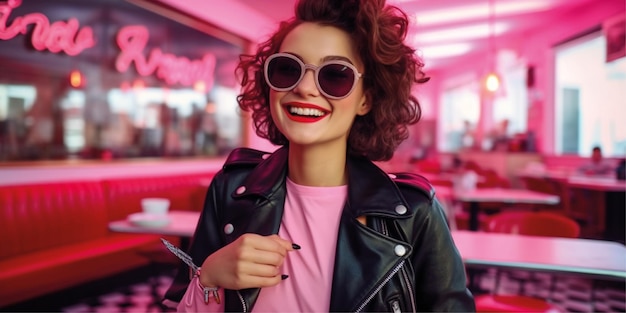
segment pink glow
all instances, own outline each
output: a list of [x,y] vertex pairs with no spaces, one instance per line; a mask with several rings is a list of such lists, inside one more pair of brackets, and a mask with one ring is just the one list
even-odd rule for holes
[[70,85],[75,88],[78,88],[83,86],[84,82],[83,76],[81,72],[77,70],[73,70],[70,74]]
[[154,74],[160,79],[171,85],[178,83],[185,86],[191,86],[198,82],[204,82],[206,90],[210,90],[213,86],[216,61],[215,56],[211,54],[205,54],[201,60],[190,60],[185,57],[180,57],[172,54],[164,53],[159,49],[155,48],[150,51],[147,58],[143,55],[143,51],[147,44],[149,39],[149,32],[147,28],[139,25],[122,27],[117,36],[117,43],[121,51],[117,58],[115,65],[116,69],[120,72],[126,72],[134,61],[136,71],[142,76],[146,76]]
[[[465,42],[472,40],[488,37],[491,33],[491,27],[489,23],[474,23],[474,24],[457,27],[451,27],[430,31],[424,31],[417,34],[413,39],[416,44],[420,45],[445,42]],[[503,22],[494,23],[494,35],[498,36],[510,29],[510,25]]]
[[5,5],[0,5],[0,39],[5,40],[11,40],[19,34],[26,34],[29,25],[33,23],[34,27],[31,41],[34,48],[40,51],[48,50],[54,53],[58,53],[62,51],[71,56],[77,55],[87,48],[92,48],[95,44],[95,39],[92,28],[85,26],[79,30],[79,24],[77,18],[71,18],[66,22],[58,21],[51,24],[47,17],[40,13],[31,13],[20,17],[16,17],[11,25],[7,26],[9,16],[13,9],[21,6],[21,0],[8,0]]
[[423,57],[429,60],[449,57],[458,56],[464,54],[468,52],[472,49],[472,45],[469,43],[456,43],[452,44],[445,44],[441,45],[425,46],[419,49],[417,49],[423,53]]
[[[436,25],[463,21],[488,19],[490,10],[488,2],[480,4],[468,5],[436,10],[424,11],[419,12],[415,17],[416,22],[420,25]],[[497,3],[495,6],[495,14],[499,17],[517,14],[523,14],[527,13],[547,10],[551,6],[550,2],[542,0],[534,0],[522,1],[518,0],[516,1]]]

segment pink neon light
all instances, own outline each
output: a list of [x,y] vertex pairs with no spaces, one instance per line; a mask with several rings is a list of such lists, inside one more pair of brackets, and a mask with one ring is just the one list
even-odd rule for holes
[[124,72],[128,70],[132,62],[134,62],[136,71],[142,76],[146,76],[154,74],[160,79],[164,80],[168,84],[173,85],[178,83],[185,86],[190,86],[200,81],[204,82],[207,90],[212,88],[214,80],[214,74],[216,62],[215,56],[211,54],[207,54],[200,60],[191,60],[185,57],[181,57],[171,54],[162,52],[159,48],[155,48],[150,51],[147,58],[143,55],[143,51],[149,39],[149,33],[146,27],[138,25],[122,27],[117,36],[117,43],[121,51],[116,60],[115,67],[120,72]]
[[26,34],[29,24],[33,24],[34,26],[31,42],[34,48],[40,51],[48,50],[52,52],[57,53],[62,51],[71,56],[77,55],[86,49],[95,46],[96,41],[91,27],[82,27],[79,31],[79,21],[75,18],[71,18],[66,22],[58,21],[51,24],[47,17],[40,13],[32,13],[22,16],[16,17],[11,25],[7,26],[8,19],[13,9],[19,7],[23,1],[20,0],[8,0],[5,5],[0,5],[0,39],[5,40],[9,40],[15,37],[19,34]]

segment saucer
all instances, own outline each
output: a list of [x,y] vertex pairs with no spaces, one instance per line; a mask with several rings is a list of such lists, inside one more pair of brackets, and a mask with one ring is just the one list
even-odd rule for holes
[[163,227],[168,225],[170,221],[168,217],[164,215],[152,214],[140,212],[141,213],[136,213],[128,215],[128,219],[132,224],[143,227]]

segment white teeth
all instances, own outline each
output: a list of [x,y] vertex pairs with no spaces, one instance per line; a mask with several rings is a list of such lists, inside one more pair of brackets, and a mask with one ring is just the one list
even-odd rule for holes
[[290,113],[299,115],[304,116],[323,116],[324,114],[325,113],[320,110],[319,110],[311,108],[306,108],[290,107],[289,110]]

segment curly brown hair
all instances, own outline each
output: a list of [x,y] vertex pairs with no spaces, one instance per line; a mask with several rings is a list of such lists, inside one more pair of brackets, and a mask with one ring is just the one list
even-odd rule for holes
[[408,126],[417,123],[422,115],[418,99],[411,94],[413,83],[424,83],[429,80],[422,70],[424,63],[416,56],[414,49],[404,44],[408,29],[408,19],[406,13],[394,6],[386,6],[384,0],[300,0],[296,6],[295,17],[281,23],[277,31],[266,41],[260,44],[255,55],[242,55],[236,71],[241,78],[242,91],[237,98],[238,104],[243,111],[251,111],[257,135],[268,140],[277,145],[288,145],[287,138],[278,130],[271,117],[269,103],[269,87],[263,77],[263,62],[271,55],[278,52],[280,46],[289,32],[304,22],[310,22],[337,27],[345,31],[350,35],[364,65],[363,88],[367,101],[371,106],[370,112],[363,116],[357,116],[351,128],[348,140],[348,154],[364,156],[373,161],[389,160],[400,143],[409,137]]

